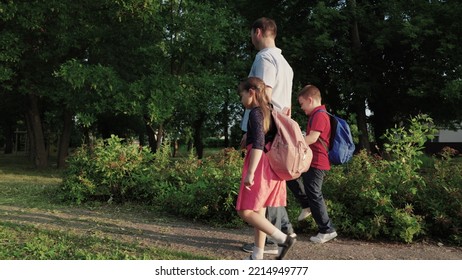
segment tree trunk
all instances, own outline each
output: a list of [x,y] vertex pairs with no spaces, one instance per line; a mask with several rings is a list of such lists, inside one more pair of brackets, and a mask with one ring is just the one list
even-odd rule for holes
[[155,134],[155,131],[151,124],[150,124],[146,122],[145,127],[146,127],[146,131],[148,138],[148,144],[152,153],[156,153],[157,149],[157,142]]
[[228,108],[229,104],[229,91],[228,93],[224,104],[223,113],[223,122],[222,122],[224,138],[224,147],[229,147],[229,112]]
[[58,169],[62,169],[66,167],[66,161],[68,154],[69,150],[70,140],[72,125],[72,117],[73,115],[71,111],[66,108],[63,113],[63,130],[60,139],[58,150],[58,156],[57,163]]
[[28,137],[27,142],[28,140],[29,150],[29,155],[28,153],[29,159],[32,163],[33,162],[36,149],[35,148],[35,143],[34,136],[31,125],[32,122],[28,113],[27,112],[25,113],[26,125],[27,133]]
[[179,144],[178,139],[175,139],[173,145],[173,149],[172,156],[175,157],[177,156],[179,148]]
[[27,121],[29,122],[28,127],[30,128],[31,150],[31,156],[37,168],[44,168],[48,166],[48,158],[43,131],[41,120],[39,107],[38,96],[34,94],[29,94],[27,97],[28,102],[27,111]]
[[157,141],[156,148],[159,149],[160,149],[162,144],[163,138],[164,133],[163,124],[160,124],[158,130],[157,137]]
[[[365,103],[366,101],[364,92],[358,92],[355,102],[356,104],[355,108],[357,116],[357,122],[359,134],[359,139],[358,150],[365,149],[370,152],[370,146],[367,125],[367,118],[365,110]],[[361,67],[359,59],[361,50],[361,43],[359,34],[358,23],[356,17],[356,0],[350,0],[349,3],[351,7],[353,15],[353,20],[351,33],[353,57],[357,59],[354,62],[355,68],[357,67],[359,71]]]
[[194,134],[193,139],[194,137],[194,146],[195,146],[198,158],[201,159],[203,158],[203,148],[204,150],[202,139],[202,127],[205,119],[204,114],[200,114],[200,118],[195,121],[194,122],[193,126]]
[[[370,152],[371,151],[367,126],[367,123],[365,111],[365,104],[364,102],[362,103],[358,103],[357,107],[356,105],[357,122],[359,134],[358,137],[359,137],[359,141],[357,150],[360,150],[365,149],[365,150]],[[362,101],[364,101],[363,97],[362,99],[361,97]]]
[[4,154],[11,154],[13,151],[14,143],[13,138],[14,140],[14,129],[12,124],[11,123],[7,123],[4,130],[5,144]]

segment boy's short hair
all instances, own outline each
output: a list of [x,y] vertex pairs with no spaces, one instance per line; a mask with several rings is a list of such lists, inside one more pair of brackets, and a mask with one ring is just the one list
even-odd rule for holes
[[298,97],[302,97],[306,98],[310,97],[316,99],[321,100],[321,93],[319,89],[316,86],[312,85],[307,85],[299,92]]

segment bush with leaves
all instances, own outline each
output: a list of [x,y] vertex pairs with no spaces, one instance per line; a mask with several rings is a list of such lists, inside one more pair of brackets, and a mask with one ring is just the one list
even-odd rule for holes
[[458,245],[462,245],[462,162],[456,163],[453,157],[454,151],[449,148],[445,148],[441,153],[442,159],[435,159],[434,167],[425,173],[426,185],[419,190],[417,200],[417,204],[427,224],[427,229],[431,236],[452,242]]
[[332,217],[340,230],[345,233],[354,237],[370,239],[381,238],[411,242],[418,236],[424,233],[425,224],[421,215],[413,208],[419,188],[426,185],[424,178],[420,174],[421,158],[424,143],[433,136],[434,132],[432,120],[423,114],[411,119],[408,127],[397,127],[387,131],[384,137],[388,141],[385,146],[386,154],[385,158],[370,156],[364,150],[355,156],[351,163],[344,166],[334,167],[326,178],[325,187],[326,196],[330,198]]
[[62,189],[65,198],[72,200],[79,203],[92,199],[120,202],[130,200],[140,200],[146,197],[146,190],[151,188],[153,184],[153,170],[151,167],[153,160],[153,156],[148,149],[135,144],[126,144],[119,138],[115,136],[111,136],[108,140],[97,140],[93,147],[85,146],[80,147],[69,159],[69,165],[64,177]]
[[[392,129],[386,132],[385,153],[383,157],[373,156],[363,151],[354,156],[352,161],[345,165],[333,167],[326,177],[323,190],[330,215],[342,235],[364,239],[381,239],[396,240],[410,243],[421,236],[437,237],[461,245],[460,231],[462,218],[462,163],[454,164],[449,152],[443,153],[442,159],[433,159],[434,164],[422,168],[423,144],[434,135],[432,120],[423,114],[410,119],[409,125]],[[214,224],[233,226],[244,224],[234,209],[239,186],[243,161],[239,152],[233,149],[225,149],[201,160],[195,158],[193,150],[187,158],[171,159],[171,145],[167,142],[153,155],[148,150],[135,145],[125,143],[116,136],[104,141],[98,141],[93,148],[81,147],[70,159],[62,190],[66,197],[78,203],[93,199],[109,201],[139,201],[181,216]],[[288,198],[288,212],[294,220],[300,209],[293,197]],[[312,221],[304,227],[299,227],[298,231],[313,230],[317,227]]]
[[199,161],[192,153],[188,158],[178,160],[172,169],[168,171],[169,175],[167,187],[168,191],[164,191],[158,202],[162,204],[172,212],[187,217],[212,223],[224,225],[235,225],[242,224],[241,219],[237,216],[235,208],[235,203],[239,187],[242,164],[242,159],[239,152],[233,149],[225,149],[220,152]]
[[147,148],[143,148],[136,145],[124,143],[120,138],[114,136],[109,139],[97,141],[92,148],[85,146],[78,149],[69,159],[69,166],[64,177],[62,189],[63,196],[67,199],[80,203],[90,200],[101,200],[110,202],[141,201],[147,204],[151,204],[182,216],[212,223],[236,225],[242,223],[234,208],[239,187],[242,164],[242,159],[239,152],[233,149],[227,149],[199,161],[192,151],[189,157],[182,159],[172,160],[170,145],[167,140],[156,153],[152,154]]

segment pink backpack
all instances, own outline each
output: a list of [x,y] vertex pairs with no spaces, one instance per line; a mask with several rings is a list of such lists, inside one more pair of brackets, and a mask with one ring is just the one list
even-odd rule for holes
[[284,108],[283,112],[272,110],[272,114],[277,130],[277,134],[276,134],[269,150],[266,154],[270,165],[275,174],[282,180],[290,180],[298,178],[301,174],[309,169],[313,155],[311,149],[306,143],[298,123],[289,116],[290,112],[288,108]]

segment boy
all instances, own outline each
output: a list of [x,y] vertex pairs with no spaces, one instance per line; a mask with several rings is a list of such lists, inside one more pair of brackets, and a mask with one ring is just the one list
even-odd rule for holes
[[316,112],[320,110],[326,110],[325,106],[321,104],[321,94],[318,88],[312,85],[307,85],[298,93],[298,101],[305,114],[309,117],[307,127],[305,140],[312,150],[313,157],[310,169],[301,176],[303,183],[303,190],[301,190],[297,181],[288,181],[288,186],[300,203],[305,212],[309,209],[318,227],[318,234],[309,239],[315,243],[324,243],[336,237],[337,234],[333,224],[328,215],[326,206],[322,192],[322,186],[324,177],[327,171],[330,170],[330,165],[327,152],[320,139],[324,142],[326,146],[329,146],[329,139],[331,131],[329,116],[324,112]]

